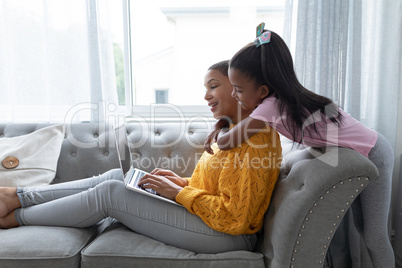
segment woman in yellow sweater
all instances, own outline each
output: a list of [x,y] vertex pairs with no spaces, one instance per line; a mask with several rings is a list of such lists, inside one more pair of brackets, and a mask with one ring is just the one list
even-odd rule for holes
[[[96,177],[49,186],[18,188],[0,188],[0,226],[4,228],[16,227],[22,225],[44,225],[78,227],[82,228],[92,226],[107,216],[115,218],[134,231],[171,245],[200,253],[216,253],[237,250],[253,250],[256,242],[256,233],[262,226],[264,214],[268,207],[279,172],[281,149],[278,134],[268,126],[240,146],[228,151],[220,151],[217,147],[213,147],[214,155],[204,153],[197,165],[191,178],[182,178],[171,171],[156,168],[150,175],[143,177],[140,183],[166,197],[176,201],[185,207],[182,207],[158,200],[126,189],[121,179],[121,170],[113,170]],[[224,61],[210,67],[205,77],[205,98],[215,118],[228,117],[233,124],[248,116],[231,96],[232,87],[227,76],[228,62]]]

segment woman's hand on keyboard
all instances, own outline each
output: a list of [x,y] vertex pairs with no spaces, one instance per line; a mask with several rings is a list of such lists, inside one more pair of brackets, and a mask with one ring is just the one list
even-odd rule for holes
[[170,179],[164,176],[159,175],[147,174],[141,178],[138,184],[142,186],[142,188],[149,189],[151,189],[155,191],[162,196],[163,196],[174,201],[177,195],[183,188],[175,183]]

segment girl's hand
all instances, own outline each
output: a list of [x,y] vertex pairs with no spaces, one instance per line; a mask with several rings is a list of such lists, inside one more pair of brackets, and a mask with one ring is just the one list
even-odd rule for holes
[[175,173],[173,171],[164,169],[157,168],[150,172],[153,175],[157,175],[162,176],[168,179],[177,185],[181,187],[184,187],[188,185],[188,181],[186,179],[179,176]]
[[218,135],[221,130],[220,129],[218,130],[214,130],[209,134],[207,136],[204,143],[204,150],[208,153],[212,155],[214,154],[212,148],[211,149],[211,144],[214,142],[216,142],[216,139]]
[[174,200],[179,192],[184,188],[182,187],[181,187],[166,177],[165,176],[148,174],[141,178],[138,184],[144,188],[149,189],[151,189],[155,191],[162,196],[163,196],[169,199]]
[[226,118],[222,118],[216,122],[214,126],[214,128],[210,134],[208,134],[204,143],[204,150],[210,154],[213,155],[213,150],[211,149],[211,145],[212,143],[217,141],[218,136],[220,132],[223,128],[227,127],[228,123],[228,121]]

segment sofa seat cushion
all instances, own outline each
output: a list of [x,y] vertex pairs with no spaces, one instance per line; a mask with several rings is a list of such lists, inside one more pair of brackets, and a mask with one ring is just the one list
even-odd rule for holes
[[90,242],[97,233],[97,229],[85,229],[58,227],[36,226],[20,226],[22,227],[4,230],[0,230],[0,267],[4,268],[8,267],[12,268],[17,267],[53,267],[64,268],[79,267],[81,258],[80,255],[81,250]]
[[123,226],[115,226],[104,232],[82,251],[82,267],[86,268],[91,267],[176,267],[254,267],[264,267],[263,254],[245,251],[238,251],[215,254],[200,254],[170,246],[142,235],[136,233]]

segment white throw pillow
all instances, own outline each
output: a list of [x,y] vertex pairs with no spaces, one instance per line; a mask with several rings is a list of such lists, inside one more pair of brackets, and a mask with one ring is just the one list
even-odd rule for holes
[[45,185],[50,183],[54,179],[56,171],[58,158],[59,158],[61,147],[64,137],[64,124],[43,128],[29,134],[21,136],[6,138],[0,138],[0,186],[21,186],[19,187]]

